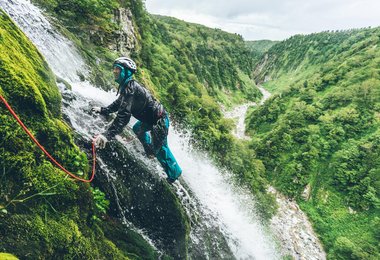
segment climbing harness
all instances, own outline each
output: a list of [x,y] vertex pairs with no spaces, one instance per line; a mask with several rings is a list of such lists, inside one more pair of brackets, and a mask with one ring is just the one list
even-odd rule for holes
[[151,133],[152,137],[152,141],[154,149],[154,154],[157,154],[161,148],[164,144],[166,139],[167,139],[168,133],[168,127],[166,126],[165,119],[166,116],[160,118],[155,125],[153,125]]
[[96,157],[96,153],[94,141],[92,143],[92,157],[93,155],[92,174],[89,180],[85,179],[84,179],[77,176],[67,170],[53,158],[37,140],[33,135],[23,123],[11,107],[7,102],[4,97],[0,94],[0,98],[12,115],[23,129],[29,136],[32,140],[44,153],[54,164],[68,175],[77,180],[88,183],[92,181],[94,178],[95,173]]

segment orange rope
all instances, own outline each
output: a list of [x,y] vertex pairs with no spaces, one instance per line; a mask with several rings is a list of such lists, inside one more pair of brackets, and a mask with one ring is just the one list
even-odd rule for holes
[[95,172],[96,158],[96,154],[94,140],[92,143],[92,154],[93,158],[92,173],[91,178],[87,180],[79,177],[75,175],[67,170],[53,158],[37,140],[33,135],[23,123],[14,111],[1,94],[0,93],[0,98],[3,103],[4,103],[6,107],[17,121],[20,125],[33,141],[45,154],[54,164],[67,174],[73,178],[80,181],[89,183],[90,182],[94,179]]

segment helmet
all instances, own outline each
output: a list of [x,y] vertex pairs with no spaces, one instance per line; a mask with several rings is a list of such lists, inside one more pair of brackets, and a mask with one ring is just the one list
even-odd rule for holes
[[136,72],[137,68],[135,62],[131,59],[127,57],[119,57],[114,61],[113,66],[118,65],[120,65],[127,69],[131,70],[134,74]]

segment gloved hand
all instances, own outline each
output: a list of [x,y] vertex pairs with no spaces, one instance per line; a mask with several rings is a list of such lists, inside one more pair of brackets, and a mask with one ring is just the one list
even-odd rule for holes
[[101,111],[101,107],[92,107],[91,112],[96,113],[100,113]]
[[108,141],[106,137],[104,135],[100,134],[96,136],[94,140],[95,142],[95,146],[99,148],[100,149],[104,149],[106,145],[106,144]]

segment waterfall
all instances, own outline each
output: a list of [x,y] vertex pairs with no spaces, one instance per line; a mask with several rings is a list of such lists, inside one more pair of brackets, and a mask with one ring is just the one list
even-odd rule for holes
[[[255,205],[253,196],[247,191],[240,187],[235,186],[231,181],[231,174],[216,167],[205,153],[192,149],[189,135],[178,129],[171,129],[168,141],[172,150],[183,170],[182,182],[174,185],[187,200],[192,200],[188,205],[184,205],[191,215],[200,215],[203,220],[203,224],[193,228],[190,236],[194,246],[202,247],[202,236],[211,228],[219,229],[236,259],[279,259],[280,257],[270,233],[260,222],[255,212]],[[73,90],[68,90],[60,85],[61,92],[64,99],[63,113],[76,131],[89,138],[95,134],[104,131],[106,124],[99,119],[88,114],[89,105],[97,105],[106,106],[116,99],[115,93],[101,90],[96,88],[87,82],[81,82],[78,75],[88,75],[85,63],[72,43],[56,32],[38,8],[32,5],[29,1],[17,0],[1,0],[0,7],[7,12],[10,16],[33,42],[44,56],[55,74],[69,82]],[[147,159],[141,155],[140,159],[154,167],[160,167],[158,163]],[[65,96],[70,96],[73,101],[69,104],[65,104]],[[213,255],[203,252],[203,258],[210,259]],[[130,144],[125,144],[129,150],[137,149]],[[101,162],[102,167],[111,167],[105,162]],[[112,169],[110,169],[109,177],[112,182]],[[139,233],[143,234],[149,240],[143,231]]]
[[39,9],[31,4],[30,1],[22,0],[0,0],[0,6],[22,30],[35,45],[44,56],[54,73],[58,76],[72,82],[79,81],[79,75],[87,76],[87,73],[85,63],[80,56],[78,52],[74,47],[72,43],[66,39],[56,31],[44,16]]
[[200,201],[203,208],[203,213],[213,216],[211,223],[220,227],[227,240],[229,245],[237,259],[277,259],[278,257],[274,244],[264,227],[259,221],[255,209],[255,201],[251,194],[243,188],[235,186],[232,182],[232,177],[230,173],[221,170],[214,166],[211,160],[202,152],[198,152],[191,147],[189,135],[182,135],[176,131],[171,131],[169,138],[170,146],[180,162],[184,172],[183,178]]

